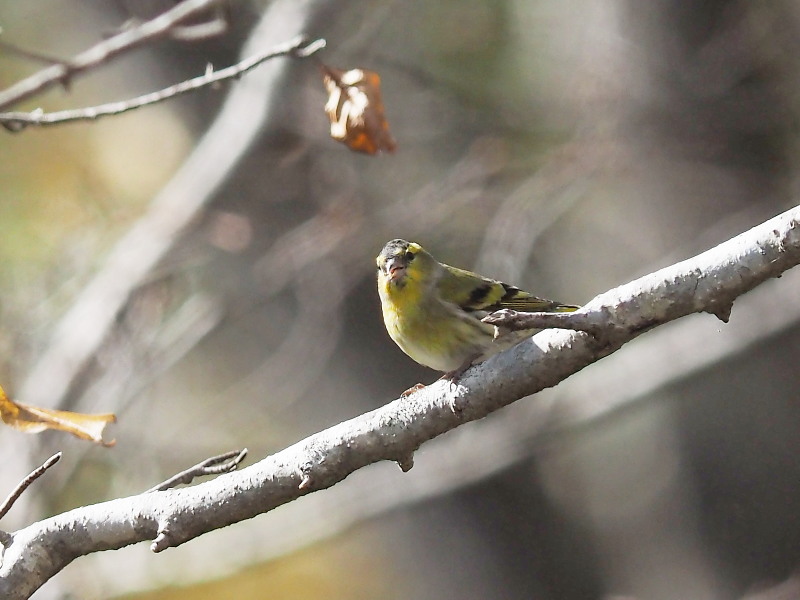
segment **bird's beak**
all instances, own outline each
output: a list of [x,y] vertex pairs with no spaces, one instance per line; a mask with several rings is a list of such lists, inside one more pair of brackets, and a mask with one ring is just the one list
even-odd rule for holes
[[389,276],[389,281],[395,281],[402,277],[405,272],[405,263],[401,257],[390,257],[386,263],[386,270]]

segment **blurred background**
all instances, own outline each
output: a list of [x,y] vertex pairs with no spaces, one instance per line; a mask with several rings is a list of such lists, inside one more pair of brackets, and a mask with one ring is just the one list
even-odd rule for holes
[[[231,84],[100,121],[0,134],[0,383],[19,401],[84,412],[116,412],[116,447],[106,450],[52,431],[32,436],[1,428],[0,494],[58,449],[65,453],[61,463],[30,489],[1,525],[7,531],[69,508],[138,493],[208,456],[246,446],[253,462],[319,430],[384,404],[412,385],[439,377],[405,357],[384,332],[374,280],[374,258],[386,241],[398,237],[419,241],[438,258],[564,302],[585,303],[598,293],[703,251],[797,204],[800,97],[800,7],[794,2],[627,0],[229,1],[228,32],[193,44],[164,38],[14,109],[82,107],[132,97],[219,68],[304,32],[329,42],[319,57],[330,66],[378,70],[397,152],[376,157],[356,154],[328,138],[321,77],[313,60],[277,59]],[[427,444],[408,475],[389,463],[366,468],[326,491],[154,556],[145,544],[78,559],[34,597],[162,600],[182,598],[607,599],[800,598],[800,529],[799,274],[791,271],[737,301],[729,325],[702,314],[656,329],[564,383]],[[129,18],[149,18],[173,5],[166,1],[39,0],[0,3],[1,42],[66,60],[114,32]],[[44,65],[0,46],[0,86],[6,87]],[[113,319],[94,318],[110,307]]]

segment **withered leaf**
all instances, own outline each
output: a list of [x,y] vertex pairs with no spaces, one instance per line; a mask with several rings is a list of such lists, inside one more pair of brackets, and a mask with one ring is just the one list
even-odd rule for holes
[[321,64],[323,81],[329,96],[325,109],[331,124],[331,137],[346,144],[352,150],[374,155],[382,151],[393,153],[397,145],[391,134],[385,117],[380,88],[380,77],[376,72],[363,69],[341,70]]
[[116,421],[116,416],[112,414],[87,414],[36,407],[15,402],[9,399],[0,386],[0,418],[4,423],[20,431],[28,433],[37,433],[47,429],[53,429],[67,432],[81,439],[87,440],[107,446],[113,446],[116,441],[105,442],[101,437],[106,424]]

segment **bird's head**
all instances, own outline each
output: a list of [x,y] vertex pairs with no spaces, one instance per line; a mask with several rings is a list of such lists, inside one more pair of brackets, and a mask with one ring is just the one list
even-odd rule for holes
[[425,271],[418,268],[428,261],[426,259],[434,260],[419,244],[399,239],[395,239],[386,244],[376,259],[379,278],[390,284],[401,287],[405,284],[408,278]]

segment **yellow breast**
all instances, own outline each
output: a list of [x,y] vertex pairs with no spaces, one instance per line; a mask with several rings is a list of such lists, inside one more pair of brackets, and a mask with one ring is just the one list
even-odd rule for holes
[[425,296],[423,287],[411,285],[397,286],[380,280],[379,288],[385,325],[390,336],[406,354],[419,363],[439,371],[451,371],[459,368],[468,360],[481,352],[492,343],[492,328],[454,306],[440,301],[436,296]]

